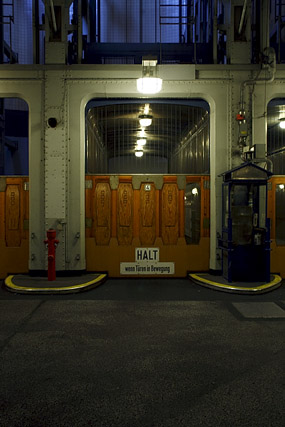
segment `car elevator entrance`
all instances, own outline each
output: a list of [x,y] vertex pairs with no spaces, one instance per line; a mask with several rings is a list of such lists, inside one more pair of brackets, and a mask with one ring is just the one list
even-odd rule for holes
[[111,277],[119,277],[123,275],[166,275],[175,277],[185,277],[188,271],[204,271],[209,269],[209,175],[134,175],[124,176],[112,175],[106,176],[86,175],[86,249],[87,271],[107,271]]
[[105,271],[112,277],[133,276],[141,275],[154,276],[185,277],[188,271],[205,271],[209,269],[210,210],[209,203],[209,113],[208,104],[201,100],[184,101],[180,100],[141,100],[90,101],[86,109],[86,195],[85,199],[86,227],[86,265],[88,271]]

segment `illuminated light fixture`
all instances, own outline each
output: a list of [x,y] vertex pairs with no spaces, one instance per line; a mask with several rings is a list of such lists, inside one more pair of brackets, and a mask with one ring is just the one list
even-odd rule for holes
[[144,146],[146,143],[146,139],[138,139],[137,141],[137,145],[140,146]]
[[140,131],[139,132],[139,136],[140,138],[144,138],[145,136],[145,129],[144,128]]
[[280,184],[279,187],[279,189],[284,190],[284,184]]
[[281,129],[285,129],[285,118],[281,118],[283,119],[280,119],[280,121],[279,125]]
[[140,93],[147,94],[155,94],[161,91],[162,87],[162,79],[158,78],[144,77],[143,78],[139,78],[137,81],[137,89]]
[[162,85],[162,79],[157,77],[157,61],[156,57],[142,57],[142,68],[143,66],[142,74],[142,78],[137,79],[137,89],[140,93],[147,94],[155,94],[161,91]]
[[152,116],[147,114],[142,114],[137,118],[139,118],[139,122],[142,127],[147,127],[151,125],[152,123]]
[[198,194],[198,190],[196,187],[192,189],[192,193],[193,195],[197,195]]
[[150,108],[150,106],[147,102],[147,104],[145,104],[144,109],[143,113],[144,111],[144,114],[149,114],[150,110],[149,112]]
[[136,149],[135,152],[135,156],[138,157],[142,157],[143,155],[143,150],[141,149]]

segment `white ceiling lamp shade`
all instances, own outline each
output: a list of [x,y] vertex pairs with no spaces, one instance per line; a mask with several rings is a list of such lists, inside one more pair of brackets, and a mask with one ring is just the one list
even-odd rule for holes
[[137,89],[139,93],[146,94],[155,94],[161,91],[162,87],[162,79],[157,77],[157,61],[156,57],[142,57],[142,68],[143,66],[142,74],[142,78],[137,79]]
[[135,156],[138,157],[142,157],[143,156],[143,152],[142,148],[139,148],[135,150]]
[[281,118],[280,121],[279,125],[281,129],[285,129],[285,118]]
[[161,78],[153,77],[144,77],[137,79],[137,91],[143,94],[155,94],[160,92],[162,88],[162,80]]
[[138,139],[137,141],[137,145],[140,147],[144,146],[146,143],[146,139]]
[[142,114],[137,118],[139,118],[139,122],[142,127],[147,127],[151,125],[152,123],[152,116],[148,114]]

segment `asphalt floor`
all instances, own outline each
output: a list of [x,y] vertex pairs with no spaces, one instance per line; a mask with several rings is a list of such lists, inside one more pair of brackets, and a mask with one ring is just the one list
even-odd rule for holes
[[108,279],[101,286],[85,292],[63,295],[22,295],[0,288],[0,427],[79,426],[167,427],[224,426],[284,427],[285,420],[285,285],[262,295],[243,295],[226,293],[202,287],[186,279]]

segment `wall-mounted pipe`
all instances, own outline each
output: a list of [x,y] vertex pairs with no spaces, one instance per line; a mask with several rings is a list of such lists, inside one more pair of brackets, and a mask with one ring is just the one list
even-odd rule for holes
[[266,82],[270,83],[274,81],[275,77],[276,69],[276,56],[274,48],[270,47],[268,47],[264,50],[264,54],[268,57],[268,61],[264,66],[263,70],[268,70],[270,74],[268,78],[264,77],[265,78],[258,78],[258,77],[248,80],[244,81],[241,85],[240,92],[240,109],[244,111],[244,91],[246,86],[249,85],[254,85],[260,83]]
[[[275,51],[272,47],[268,47],[264,50],[264,54],[267,58],[267,61],[263,68],[264,70],[268,70],[269,73],[269,77],[258,78],[258,76],[253,79],[247,80],[242,83],[240,89],[240,111],[244,113],[244,92],[246,85],[250,85],[254,86],[255,84],[262,83],[269,83],[273,82],[275,78],[276,68],[276,56]],[[257,158],[251,161],[258,163],[266,162],[267,168],[270,172],[273,172],[273,163],[270,159],[266,158]],[[251,114],[251,126],[252,124],[252,112]],[[253,93],[251,90],[251,97]],[[241,157],[243,158],[243,153]],[[252,107],[252,101],[251,104]]]

